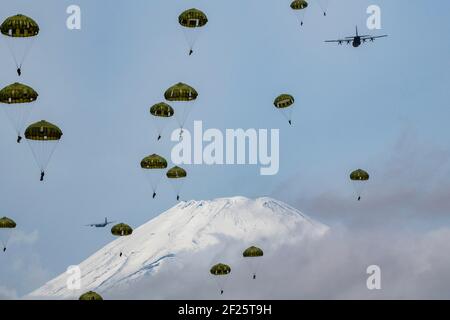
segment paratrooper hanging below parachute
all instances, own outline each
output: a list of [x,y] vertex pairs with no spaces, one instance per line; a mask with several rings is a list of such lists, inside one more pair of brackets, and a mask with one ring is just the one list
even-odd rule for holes
[[15,223],[12,219],[5,217],[4,217],[0,219],[0,240],[2,244],[3,248],[3,252],[6,252],[7,246],[13,230],[16,228],[16,221]]
[[178,20],[184,31],[185,36],[189,46],[189,56],[191,56],[194,51],[193,50],[195,44],[204,26],[208,23],[208,19],[205,13],[197,9],[193,8],[188,10],[187,10],[180,14]]
[[15,83],[3,88],[0,92],[0,103],[5,104],[4,109],[12,124],[17,133],[17,143],[21,142],[22,138],[21,134],[24,128],[25,123],[31,111],[32,107],[32,103],[36,101],[38,97],[38,93],[32,88],[26,85],[19,83]]
[[294,106],[295,100],[293,96],[289,94],[280,94],[275,100],[273,104],[282,114],[288,121],[291,126],[292,124],[292,114]]
[[168,122],[168,119],[172,117],[175,113],[173,108],[169,105],[166,103],[162,102],[152,106],[150,109],[150,114],[154,117],[152,117],[155,123],[156,128],[158,136],[157,140],[159,141],[162,137],[162,133]]
[[35,159],[41,171],[40,181],[44,181],[45,171],[56,148],[63,134],[60,128],[55,125],[43,120],[29,126],[25,131],[25,137],[29,144]]
[[353,171],[350,175],[350,180],[352,181],[357,194],[357,198],[359,202],[360,201],[362,196],[362,193],[366,184],[370,177],[368,173],[361,169],[360,169]]
[[243,252],[243,257],[250,261],[249,262],[250,268],[253,273],[253,278],[255,281],[256,277],[256,274],[258,266],[257,264],[250,260],[263,257],[264,254],[262,249],[259,248],[254,246],[252,246],[248,248]]
[[166,168],[168,167],[167,160],[160,156],[156,154],[151,155],[146,157],[141,161],[140,165],[144,172],[153,190],[153,198],[155,198],[157,194],[156,191],[161,179],[163,176]]
[[210,269],[210,273],[214,276],[216,277],[217,283],[219,287],[221,296],[224,292],[224,286],[226,277],[231,273],[231,267],[225,264],[220,263],[215,265]]
[[166,173],[167,177],[172,184],[173,187],[177,195],[177,201],[179,201],[180,197],[180,192],[184,182],[187,176],[187,172],[182,168],[176,166],[172,168]]
[[[111,234],[117,237],[124,237],[132,235],[133,231],[133,229],[128,225],[124,223],[121,223],[116,225],[111,228]],[[121,258],[123,254],[122,250],[119,255]]]
[[[21,14],[18,14],[7,18],[0,26],[0,31],[7,39],[7,44],[16,65],[18,77],[22,75],[22,66],[34,42],[34,38],[38,35],[40,30],[38,24],[31,18]],[[21,44],[24,48],[16,48],[15,46]],[[20,53],[16,51],[21,51]]]
[[175,113],[175,117],[180,127],[180,141],[182,138],[183,130],[186,120],[190,113],[194,103],[198,97],[198,92],[192,87],[184,83],[180,82],[166,90],[164,96],[167,101],[171,102],[174,108]]
[[308,2],[304,0],[294,0],[291,4],[290,6],[293,11],[298,15],[301,27],[302,25],[303,27],[304,21],[303,22],[305,12],[304,10],[308,7]]

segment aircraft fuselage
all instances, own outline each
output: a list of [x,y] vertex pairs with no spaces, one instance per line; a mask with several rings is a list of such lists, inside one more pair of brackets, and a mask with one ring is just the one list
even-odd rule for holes
[[357,36],[355,37],[354,37],[352,45],[354,45],[352,46],[356,48],[359,47],[361,44],[361,37]]

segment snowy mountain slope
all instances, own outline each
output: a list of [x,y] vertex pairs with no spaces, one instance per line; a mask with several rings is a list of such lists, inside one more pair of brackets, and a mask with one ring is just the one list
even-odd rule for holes
[[228,239],[239,240],[244,244],[253,245],[267,238],[274,245],[288,241],[300,241],[305,238],[313,238],[320,237],[327,231],[327,227],[310,219],[297,210],[281,202],[268,198],[261,198],[253,200],[242,197],[224,198],[209,201],[195,201],[183,202],[163,213],[135,230],[131,236],[117,239],[95,253],[79,265],[82,275],[82,291],[74,291],[67,288],[68,274],[61,275],[30,294],[25,298],[64,299],[77,298],[81,292],[92,290],[105,293],[130,284],[148,275],[155,276],[165,264],[180,263],[179,255],[186,259],[189,254],[204,250]]

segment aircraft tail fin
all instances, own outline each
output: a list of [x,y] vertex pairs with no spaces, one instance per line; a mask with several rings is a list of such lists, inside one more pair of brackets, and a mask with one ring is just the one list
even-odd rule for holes
[[358,26],[356,26],[356,36],[360,35],[358,33]]

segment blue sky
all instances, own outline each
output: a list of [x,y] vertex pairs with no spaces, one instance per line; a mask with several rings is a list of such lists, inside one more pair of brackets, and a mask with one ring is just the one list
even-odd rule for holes
[[[422,145],[448,150],[449,126],[450,43],[447,39],[449,2],[443,0],[428,2],[365,0],[330,1],[328,17],[324,18],[316,4],[309,7],[303,30],[289,8],[289,1],[157,1],[135,0],[131,1],[79,0],[75,2],[51,0],[33,1],[16,0],[1,4],[0,19],[20,12],[32,17],[40,24],[41,32],[23,68],[24,74],[20,81],[36,89],[41,94],[28,122],[45,119],[58,124],[64,132],[64,136],[48,167],[47,182],[39,183],[39,172],[27,144],[16,145],[14,132],[5,114],[0,116],[0,151],[1,193],[0,214],[14,218],[23,234],[38,234],[33,244],[18,244],[9,256],[0,256],[0,284],[21,294],[31,290],[63,271],[68,265],[78,263],[113,238],[108,231],[86,229],[81,225],[103,220],[105,216],[138,226],[176,203],[169,183],[162,183],[158,200],[151,200],[151,191],[139,167],[140,158],[155,152],[169,157],[172,144],[167,140],[157,144],[148,109],[152,104],[162,101],[164,90],[181,80],[198,89],[199,99],[186,127],[191,129],[193,120],[202,120],[205,128],[277,128],[281,129],[280,172],[277,176],[263,177],[255,166],[190,166],[183,199],[203,199],[239,195],[251,197],[270,196],[292,203],[314,218],[314,206],[299,201],[298,190],[310,190],[314,197],[323,190],[340,190],[351,196],[352,188],[346,179],[350,170],[361,166],[375,173],[380,172],[405,132],[412,132]],[[194,55],[188,58],[185,39],[177,21],[178,14],[191,6],[201,9],[209,16],[209,23],[197,43]],[[359,48],[326,44],[322,40],[352,35],[356,24],[362,33],[388,33],[389,37]],[[282,92],[294,94],[297,102],[293,118],[294,126],[290,127],[272,105],[273,99]],[[3,42],[0,52],[0,79],[2,87],[18,80],[12,59]],[[82,31],[70,31],[65,27],[66,7],[74,3],[80,5],[82,12]],[[382,30],[370,31],[365,28],[366,7],[377,3],[382,9]],[[339,218],[323,216],[324,223],[339,223]]]

